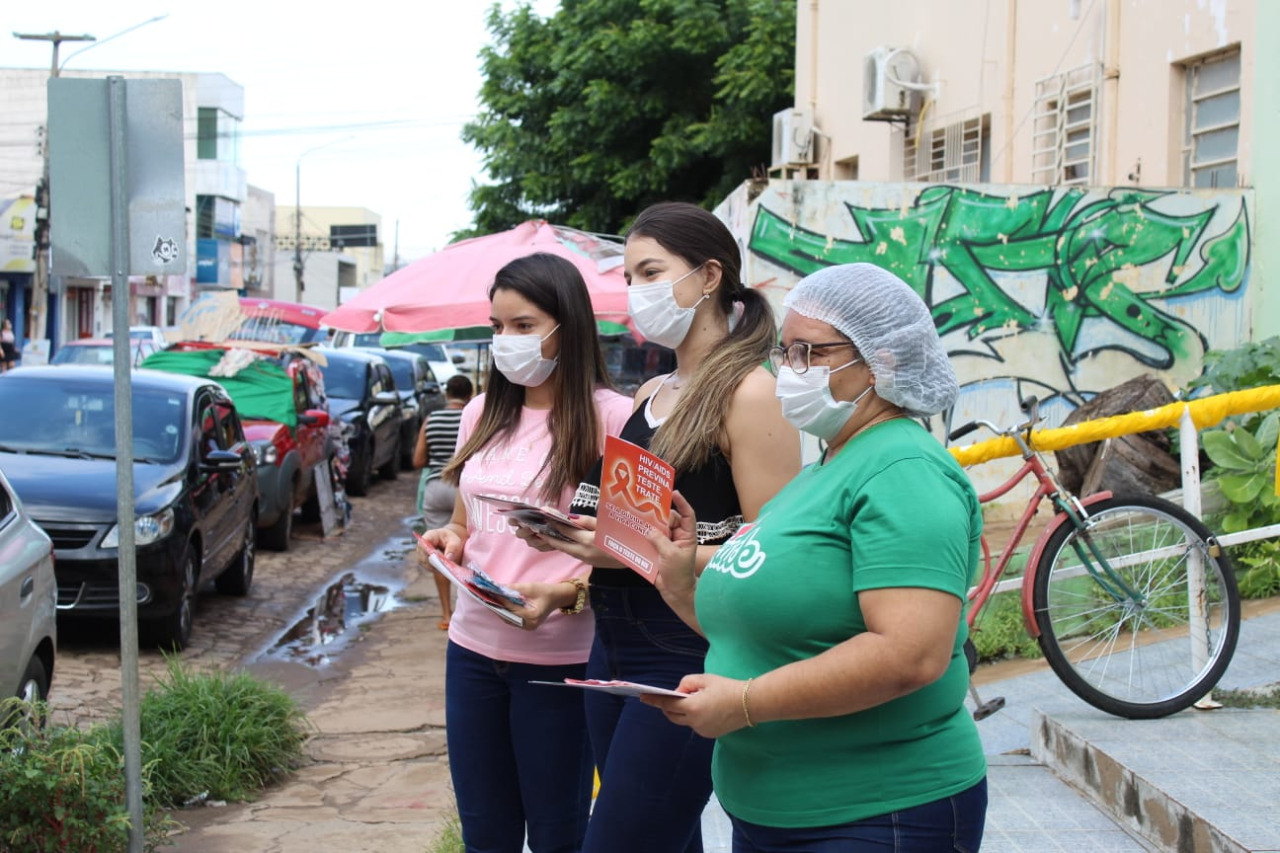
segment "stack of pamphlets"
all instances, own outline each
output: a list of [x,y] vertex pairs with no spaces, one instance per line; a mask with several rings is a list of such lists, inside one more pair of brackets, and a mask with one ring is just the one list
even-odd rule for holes
[[464,567],[451,560],[420,535],[414,533],[419,545],[427,555],[429,563],[453,583],[464,594],[479,602],[483,606],[508,622],[519,627],[524,625],[524,618],[508,609],[508,605],[525,606],[527,600],[515,590],[496,582],[478,567]]

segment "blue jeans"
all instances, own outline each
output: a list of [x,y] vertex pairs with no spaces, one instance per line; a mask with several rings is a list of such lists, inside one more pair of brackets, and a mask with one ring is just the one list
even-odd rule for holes
[[985,779],[958,794],[918,806],[841,825],[811,828],[777,828],[760,826],[730,816],[733,826],[733,853],[878,853],[975,853],[979,850],[983,834],[987,804],[987,784]]
[[[712,790],[710,763],[714,742],[669,722],[661,712],[632,699],[591,691],[585,696],[587,721],[601,782],[582,852],[591,853],[702,853],[701,816]],[[629,680],[663,687],[674,688],[685,674],[703,672],[707,643],[680,620],[652,587],[613,587],[591,584],[591,601],[596,620],[596,635],[587,667],[588,678]]]
[[532,853],[577,853],[582,844],[590,809],[593,764],[587,739],[581,691],[528,684],[530,680],[558,681],[584,677],[584,664],[545,666],[493,660],[450,642],[447,649],[446,692],[447,740],[450,770],[467,853],[520,853],[526,836]]

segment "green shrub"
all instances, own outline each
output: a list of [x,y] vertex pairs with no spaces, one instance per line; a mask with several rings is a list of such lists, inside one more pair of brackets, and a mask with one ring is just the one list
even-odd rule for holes
[[[0,732],[0,832],[0,853],[111,853],[128,850],[130,822],[126,806],[124,760],[104,726],[84,730],[50,725],[42,729],[15,727]],[[149,802],[144,813],[144,849],[155,850],[164,840],[173,823]],[[149,787],[150,767],[143,765],[144,794]]]
[[1280,542],[1272,540],[1251,542],[1230,548],[1229,552],[1236,567],[1238,585],[1241,596],[1248,599],[1263,598],[1280,595]]
[[[204,793],[211,799],[240,801],[251,799],[255,792],[296,766],[309,730],[304,716],[288,693],[244,673],[190,672],[175,658],[169,658],[166,675],[141,699],[142,760],[152,766],[152,783],[156,802],[175,806]],[[117,743],[121,742],[118,724],[113,731]]]
[[1023,617],[1019,593],[999,593],[993,595],[978,618],[970,637],[977,651],[979,662],[985,662],[1013,657],[1040,658],[1041,652],[1038,643],[1027,634]]
[[[1216,394],[1276,384],[1280,384],[1280,336],[1274,336],[1258,343],[1248,343],[1231,350],[1207,352],[1204,357],[1204,369],[1202,375],[1188,384],[1188,390],[1193,392],[1202,389],[1207,389]],[[1258,416],[1250,415],[1245,418],[1245,423],[1250,423]]]

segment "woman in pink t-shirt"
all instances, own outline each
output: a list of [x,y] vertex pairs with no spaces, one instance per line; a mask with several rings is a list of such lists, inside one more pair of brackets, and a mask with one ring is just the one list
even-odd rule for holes
[[631,400],[611,390],[587,290],[580,273],[569,261],[549,254],[536,254],[510,262],[498,273],[490,290],[494,366],[486,390],[463,410],[456,455],[442,476],[460,489],[451,523],[423,536],[457,563],[481,568],[499,584],[526,584],[528,606],[519,611],[532,633],[517,629],[466,596],[460,597],[450,624],[446,677],[446,721],[451,773],[466,849],[519,853],[526,838],[533,853],[579,850],[589,814],[593,766],[581,694],[528,683],[583,677],[594,633],[594,619],[585,605],[586,564],[559,552],[540,553],[525,546],[495,507],[476,496],[490,495],[566,509],[577,485],[600,456],[605,434],[618,434],[631,412]]

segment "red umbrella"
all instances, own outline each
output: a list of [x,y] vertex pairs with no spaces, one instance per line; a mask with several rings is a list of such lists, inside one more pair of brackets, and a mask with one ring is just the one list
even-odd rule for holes
[[490,316],[489,289],[498,270],[509,261],[538,252],[551,253],[570,260],[583,274],[597,319],[628,324],[626,284],[623,275],[623,244],[539,220],[528,221],[508,231],[460,241],[389,275],[320,319],[324,325],[349,332],[426,332],[488,325]]

